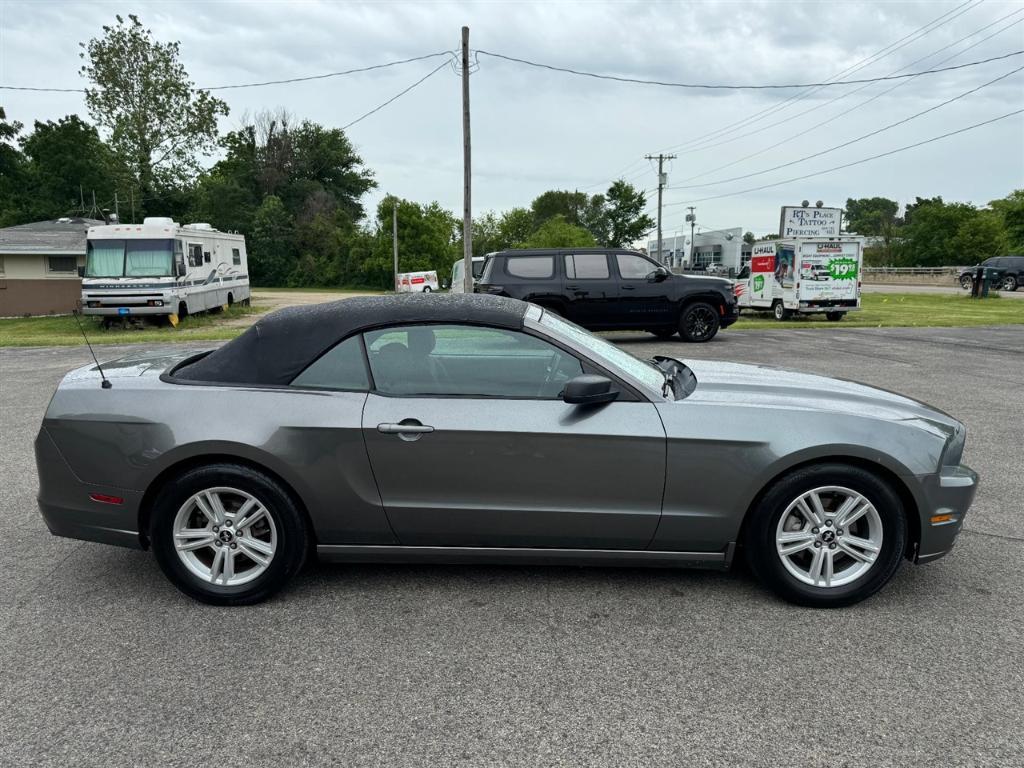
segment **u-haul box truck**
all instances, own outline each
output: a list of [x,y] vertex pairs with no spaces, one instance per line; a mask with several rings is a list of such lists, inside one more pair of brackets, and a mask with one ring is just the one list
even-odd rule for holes
[[798,238],[763,241],[753,244],[751,263],[741,271],[735,284],[738,306],[757,311],[771,311],[777,319],[784,320],[794,313],[808,314],[824,313],[829,320],[840,321],[845,313],[860,308],[860,280],[863,255],[863,237],[842,236],[829,238]]

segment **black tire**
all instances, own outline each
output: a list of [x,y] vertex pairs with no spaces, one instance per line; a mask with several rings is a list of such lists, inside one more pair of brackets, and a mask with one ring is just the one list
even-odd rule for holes
[[431,293],[432,291],[431,287],[429,286],[425,286],[422,292],[425,293]]
[[677,334],[677,330],[670,328],[662,328],[658,329],[649,329],[648,332],[654,335],[659,339],[664,340],[670,339]]
[[179,321],[185,319],[188,315],[188,310],[186,302],[179,302],[177,316],[178,314]]
[[679,331],[681,338],[685,341],[693,343],[704,343],[713,339],[719,330],[720,322],[718,313],[712,305],[705,302],[695,302],[686,306],[681,313],[679,324]]
[[973,278],[969,275],[962,275],[959,279],[959,283],[962,289],[968,290],[968,291],[972,290],[973,284]]
[[[163,572],[181,592],[201,602],[224,606],[253,604],[263,601],[285,585],[302,566],[309,546],[309,532],[304,516],[297,508],[288,492],[274,479],[247,466],[224,463],[194,468],[167,483],[161,489],[153,510],[149,535],[153,551]],[[272,558],[264,571],[251,581],[237,585],[215,585],[191,572],[176,551],[173,538],[173,525],[179,510],[195,493],[212,488],[237,489],[253,496],[262,504],[273,521],[277,535],[277,543]]]
[[827,312],[826,317],[828,321],[834,321],[832,322],[840,321],[845,317],[845,313],[840,311],[836,311],[832,312]]
[[1013,292],[1017,290],[1018,284],[1017,278],[1011,275],[1007,275],[1002,280],[1000,284],[1001,290],[1009,292]]
[[772,306],[772,310],[775,320],[784,321],[790,318],[790,311],[784,307],[782,300],[776,300]]
[[233,306],[234,302],[233,294],[230,291],[227,296],[227,305],[229,308]]
[[[756,577],[783,599],[800,605],[823,608],[843,607],[862,601],[879,590],[893,577],[903,558],[907,540],[907,524],[900,498],[888,484],[870,471],[846,464],[828,463],[799,469],[777,481],[769,487],[753,510],[745,528],[743,542],[746,559]],[[840,486],[857,492],[870,502],[878,513],[882,529],[881,547],[871,567],[859,578],[850,583],[835,587],[813,586],[800,580],[787,569],[776,547],[776,534],[780,519],[792,502],[803,494],[825,486]]]

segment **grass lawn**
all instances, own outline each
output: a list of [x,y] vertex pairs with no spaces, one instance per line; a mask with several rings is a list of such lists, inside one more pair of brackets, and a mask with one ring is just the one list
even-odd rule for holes
[[[777,321],[769,315],[745,312],[732,328],[738,330],[865,327],[943,327],[1013,324],[1024,324],[1024,301],[996,298],[977,300],[967,297],[930,294],[877,294],[865,293],[861,311],[848,313],[841,322],[828,322],[823,315],[795,317],[785,322]],[[245,316],[267,311],[265,307],[237,305],[220,314],[194,316],[184,319],[177,328],[148,326],[141,330],[102,329],[100,319],[81,317],[92,344],[169,343],[204,340],[225,340],[235,337],[249,325]],[[0,346],[63,346],[84,344],[74,316],[7,319],[0,319]],[[323,289],[310,289],[310,292],[331,292]],[[287,289],[267,289],[277,294]]]
[[769,314],[743,312],[740,319],[730,330],[785,329],[789,328],[900,327],[953,327],[1010,324],[1024,324],[1024,301],[997,297],[979,300],[968,297],[937,294],[897,294],[863,293],[861,310],[848,313],[842,321],[830,322],[823,315],[795,316],[784,322],[777,321]]
[[[266,310],[258,306],[246,307],[237,304],[220,313],[195,315],[185,318],[176,326],[148,324],[142,329],[121,330],[118,326],[104,331],[101,319],[94,317],[80,317],[81,322],[92,344],[172,343],[201,340],[226,340],[236,336],[249,326],[245,316],[259,313]],[[0,319],[0,347],[23,346],[71,346],[84,344],[83,337],[73,316],[58,316],[5,319]]]

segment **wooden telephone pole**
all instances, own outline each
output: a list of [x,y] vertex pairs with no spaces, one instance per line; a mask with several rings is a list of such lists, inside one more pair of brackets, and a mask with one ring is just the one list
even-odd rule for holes
[[469,26],[463,26],[461,56],[463,136],[464,148],[464,207],[463,226],[464,292],[473,293],[472,246],[471,171],[471,156],[469,86],[470,65],[469,60]]
[[663,262],[662,251],[663,246],[662,225],[662,205],[663,191],[666,181],[666,176],[663,171],[663,164],[665,160],[671,160],[677,157],[674,155],[668,155],[660,154],[656,156],[646,155],[645,159],[651,160],[658,159],[658,202],[657,225],[657,255],[656,257],[659,262]]

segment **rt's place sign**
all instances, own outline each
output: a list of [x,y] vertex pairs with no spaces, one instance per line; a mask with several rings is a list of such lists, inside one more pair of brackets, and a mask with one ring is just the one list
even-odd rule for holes
[[838,208],[798,207],[783,207],[781,211],[780,230],[780,237],[838,237],[840,233],[842,210]]

